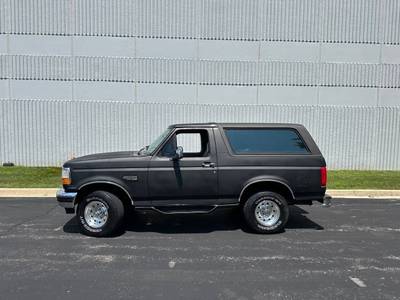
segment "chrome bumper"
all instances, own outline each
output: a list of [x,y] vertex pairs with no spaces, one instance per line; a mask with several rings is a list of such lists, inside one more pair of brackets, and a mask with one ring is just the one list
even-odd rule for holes
[[77,193],[75,192],[65,192],[65,190],[63,189],[59,189],[56,194],[56,197],[58,202],[61,207],[65,208],[67,213],[73,213],[74,211],[75,204],[75,200]]

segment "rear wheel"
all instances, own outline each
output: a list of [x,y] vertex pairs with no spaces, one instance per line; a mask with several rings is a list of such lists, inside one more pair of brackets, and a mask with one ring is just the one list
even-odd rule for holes
[[272,233],[279,232],[283,230],[287,222],[289,214],[289,208],[286,199],[281,195],[273,192],[263,191],[254,194],[248,198],[243,207],[244,218],[251,229],[259,233]]
[[118,197],[111,193],[106,191],[96,191],[83,198],[78,206],[77,215],[82,233],[91,236],[100,237],[109,236],[116,233],[121,228],[124,216],[124,207],[122,202]]

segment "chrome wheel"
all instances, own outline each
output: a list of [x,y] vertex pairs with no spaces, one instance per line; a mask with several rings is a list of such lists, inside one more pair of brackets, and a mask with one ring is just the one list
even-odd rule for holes
[[85,208],[84,213],[84,217],[86,222],[90,227],[95,228],[99,228],[103,226],[107,222],[108,218],[108,209],[104,203],[95,200],[88,203]]
[[255,209],[255,216],[258,223],[264,226],[269,227],[275,225],[278,221],[280,217],[280,209],[278,205],[273,201],[269,200],[264,200],[257,204],[257,205]]

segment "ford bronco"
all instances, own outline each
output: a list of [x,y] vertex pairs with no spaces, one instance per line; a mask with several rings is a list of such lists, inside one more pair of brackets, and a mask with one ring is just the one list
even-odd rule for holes
[[95,154],[72,159],[64,164],[62,170],[62,178],[63,188],[57,192],[57,200],[67,213],[76,213],[81,230],[85,234],[98,237],[111,235],[121,229],[124,220],[131,208],[138,210],[150,209],[165,214],[196,213],[209,213],[220,207],[237,206],[242,210],[245,221],[253,231],[260,233],[272,233],[282,231],[289,218],[289,205],[298,204],[310,204],[314,201],[324,202],[327,177],[325,160],[313,139],[304,126],[296,124],[258,124],[207,123],[203,124],[179,124],[169,126],[154,142],[138,151],[115,152]]

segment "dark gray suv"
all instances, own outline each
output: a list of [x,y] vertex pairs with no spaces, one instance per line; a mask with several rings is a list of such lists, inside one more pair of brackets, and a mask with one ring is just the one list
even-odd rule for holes
[[183,124],[171,125],[151,144],[138,151],[104,153],[85,156],[68,161],[64,164],[62,173],[63,187],[57,194],[57,200],[67,213],[76,213],[83,233],[93,236],[105,236],[113,234],[120,229],[124,219],[131,207],[137,210],[151,209],[164,214],[197,213],[209,213],[220,207],[236,206],[240,207],[247,223],[252,230],[259,233],[271,233],[283,230],[289,216],[288,205],[299,204],[310,204],[314,201],[323,202],[326,189],[326,163],[319,149],[304,126],[296,124],[269,124],[207,123],[205,124]]

